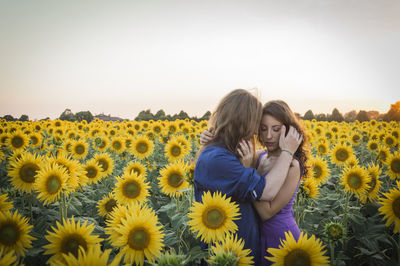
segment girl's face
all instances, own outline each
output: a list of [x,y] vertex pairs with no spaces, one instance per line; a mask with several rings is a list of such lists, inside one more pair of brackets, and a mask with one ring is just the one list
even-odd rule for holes
[[283,124],[270,115],[266,114],[268,115],[263,115],[260,128],[261,134],[261,138],[269,153],[280,150],[279,145],[280,131]]

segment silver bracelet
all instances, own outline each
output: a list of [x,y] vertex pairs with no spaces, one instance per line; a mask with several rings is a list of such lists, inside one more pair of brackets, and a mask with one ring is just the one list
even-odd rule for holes
[[281,151],[284,151],[288,153],[292,156],[293,156],[293,153],[287,150],[282,149]]

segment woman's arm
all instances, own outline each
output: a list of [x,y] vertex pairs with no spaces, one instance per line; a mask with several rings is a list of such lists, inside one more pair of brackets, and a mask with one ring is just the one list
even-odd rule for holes
[[269,219],[277,213],[284,207],[286,206],[294,194],[300,178],[300,166],[298,160],[294,159],[290,168],[287,176],[284,183],[275,198],[271,201],[258,201],[252,202],[257,211],[263,221]]
[[[302,140],[302,136],[291,126],[286,137],[285,134],[285,126],[281,126],[281,133],[279,143],[282,151],[271,170],[268,173],[266,177],[266,184],[262,194],[260,200],[273,201],[275,197],[281,188],[287,176],[288,176],[289,168],[293,159],[292,155],[294,154],[300,144]],[[269,158],[262,158],[260,162],[259,168],[264,169],[269,162]],[[262,174],[266,172],[261,170]]]

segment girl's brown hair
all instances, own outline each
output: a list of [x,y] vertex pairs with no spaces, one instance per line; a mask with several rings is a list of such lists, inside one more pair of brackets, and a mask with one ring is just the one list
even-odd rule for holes
[[[308,170],[306,164],[307,158],[307,154],[305,150],[306,136],[302,127],[299,122],[297,118],[288,105],[284,101],[278,100],[273,100],[275,101],[270,101],[266,103],[263,107],[262,115],[270,115],[283,124],[286,128],[285,134],[287,134],[290,126],[293,126],[299,133],[303,135],[303,139],[301,143],[295,153],[294,156],[299,159],[303,169],[302,175],[306,178]],[[263,143],[261,136],[262,136],[259,132],[258,136],[261,143]]]
[[205,146],[222,143],[233,153],[238,157],[237,150],[236,152],[240,139],[250,139],[257,133],[261,121],[262,105],[258,98],[248,91],[243,89],[236,89],[231,92],[220,101],[216,109],[212,114],[209,121],[209,126],[212,130],[214,136],[213,140],[206,144]]

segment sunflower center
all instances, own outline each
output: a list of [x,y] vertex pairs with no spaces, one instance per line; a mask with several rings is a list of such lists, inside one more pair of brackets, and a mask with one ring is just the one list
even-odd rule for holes
[[319,178],[320,178],[322,174],[322,170],[320,166],[319,165],[315,165],[313,169],[314,175],[314,177],[318,179]]
[[1,226],[0,227],[0,243],[6,246],[11,246],[13,245],[19,240],[20,236],[20,231],[17,225],[13,224],[5,224]]
[[154,132],[156,133],[160,133],[161,132],[161,128],[157,126],[157,127],[154,128]]
[[46,184],[47,192],[50,194],[54,194],[58,192],[61,187],[61,183],[59,177],[55,175],[51,175],[47,180]]
[[102,171],[107,171],[109,167],[109,165],[107,161],[108,160],[103,159],[99,159],[98,162],[102,168],[104,170]]
[[113,145],[114,149],[118,150],[121,149],[122,146],[120,142],[117,141],[113,143]]
[[142,142],[138,143],[137,147],[137,151],[140,153],[146,153],[148,149],[148,147],[146,143]]
[[217,207],[210,207],[206,209],[207,210],[203,213],[202,218],[203,222],[206,227],[213,229],[217,229],[224,225],[226,218],[225,212]]
[[326,150],[324,146],[322,145],[318,147],[319,152],[322,154],[326,152]]
[[33,136],[29,139],[31,139],[33,145],[36,145],[38,142],[38,138],[35,136]]
[[112,211],[113,209],[117,204],[116,205],[116,201],[115,199],[111,199],[107,201],[104,207],[105,207],[105,208],[108,213]]
[[360,137],[359,135],[354,135],[353,138],[354,143],[355,142],[359,142],[361,138]]
[[129,246],[133,249],[138,250],[142,250],[148,247],[148,246],[150,242],[150,238],[149,234],[145,228],[141,227],[137,228],[135,228],[129,233],[128,242]]
[[351,188],[357,189],[361,187],[361,182],[362,184],[360,176],[356,174],[350,174],[348,178],[348,183]]
[[342,233],[342,229],[339,226],[333,225],[331,226],[330,226],[329,230],[329,234],[331,238],[337,239],[341,237]]
[[62,241],[61,246],[61,251],[66,254],[71,253],[76,257],[78,256],[79,245],[80,246],[82,246],[86,251],[87,249],[87,244],[85,240],[81,235],[77,234],[73,234],[69,235]]
[[123,186],[123,192],[124,196],[125,196],[132,199],[137,197],[140,193],[141,189],[141,187],[136,181],[132,180],[128,182],[126,182]]
[[82,145],[77,145],[75,148],[75,152],[79,155],[80,155],[84,154],[85,150],[85,147]]
[[24,143],[23,139],[19,136],[16,136],[12,138],[11,142],[12,146],[16,148],[20,148],[22,147]]
[[400,173],[400,159],[396,159],[398,158],[395,159],[392,161],[390,166],[392,171],[397,174]]
[[141,170],[139,168],[135,167],[130,171],[134,171],[133,172],[138,174],[136,175],[141,175]]
[[176,173],[172,173],[172,174],[168,176],[168,184],[173,187],[177,188],[178,187],[182,184],[183,180],[182,176],[180,174]]
[[372,143],[370,146],[371,150],[374,150],[378,148],[377,144],[376,143]]
[[311,261],[310,256],[307,252],[301,249],[294,249],[287,254],[284,259],[284,265],[295,266],[304,266],[311,265]]
[[21,167],[20,172],[19,170],[20,177],[24,182],[28,183],[32,183],[35,181],[35,177],[39,168],[36,164],[32,163],[27,163]]
[[389,138],[386,138],[386,144],[391,145],[395,142],[394,141],[391,137],[387,137]]
[[343,162],[347,160],[349,156],[348,152],[344,149],[338,149],[336,152],[336,159],[337,157],[338,161]]
[[380,160],[385,161],[386,161],[387,155],[385,151],[380,151],[382,152],[379,152],[378,156]]
[[175,157],[179,156],[181,153],[181,148],[178,146],[173,146],[171,150],[171,154]]
[[86,168],[87,173],[86,176],[89,178],[95,178],[97,175],[97,169],[95,167],[90,166]]

